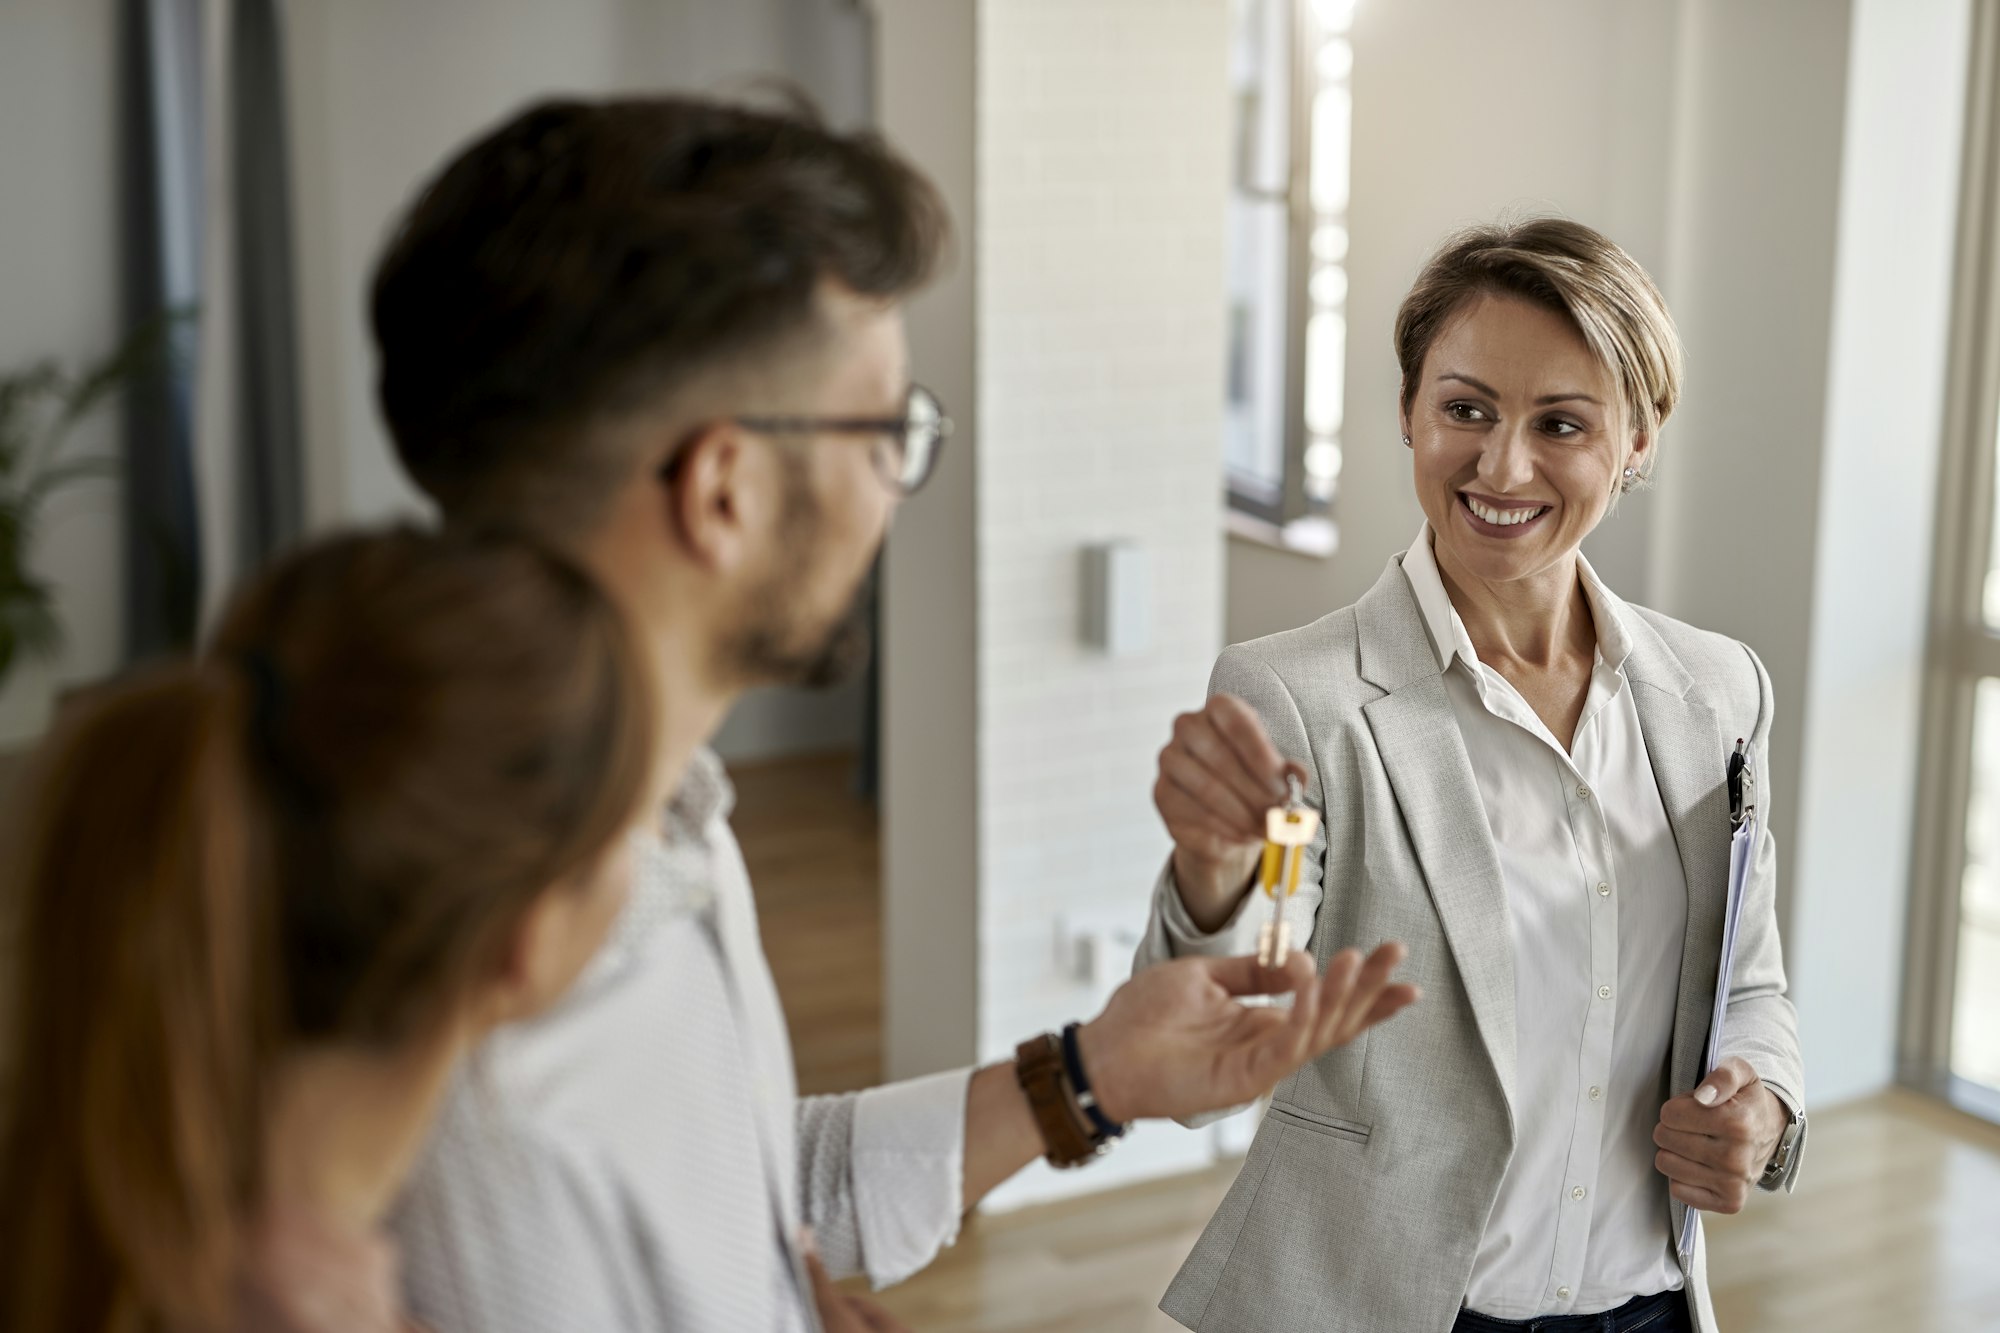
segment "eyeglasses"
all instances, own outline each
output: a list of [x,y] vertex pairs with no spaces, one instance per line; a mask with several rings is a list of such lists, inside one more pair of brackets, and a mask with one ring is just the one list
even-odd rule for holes
[[895,417],[744,416],[733,419],[744,429],[767,434],[843,434],[875,437],[874,460],[883,479],[906,496],[917,492],[930,478],[953,426],[935,395],[925,388],[913,385],[909,391],[903,416]]

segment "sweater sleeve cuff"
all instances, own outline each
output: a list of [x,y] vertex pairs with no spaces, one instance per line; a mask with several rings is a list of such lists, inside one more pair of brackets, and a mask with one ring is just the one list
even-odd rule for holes
[[1183,901],[1175,878],[1172,859],[1168,858],[1155,885],[1155,913],[1172,956],[1233,956],[1255,951],[1255,926],[1250,919],[1250,906],[1259,896],[1248,892],[1227,921],[1215,931],[1204,931],[1194,922]]

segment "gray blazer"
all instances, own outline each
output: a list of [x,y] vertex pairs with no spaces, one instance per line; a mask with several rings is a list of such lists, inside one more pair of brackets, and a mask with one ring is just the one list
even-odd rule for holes
[[[1455,1322],[1516,1135],[1510,1096],[1515,1070],[1515,989],[1506,897],[1475,781],[1433,648],[1398,557],[1361,601],[1305,627],[1227,649],[1215,666],[1210,691],[1237,694],[1257,710],[1281,752],[1310,763],[1309,799],[1327,814],[1308,863],[1326,889],[1308,943],[1321,965],[1337,950],[1397,937],[1411,948],[1403,976],[1425,989],[1421,1004],[1301,1070],[1277,1089],[1238,1178],[1160,1304],[1165,1313],[1200,1333],[1311,1330],[1333,1333],[1443,1333]],[[1689,901],[1666,1095],[1688,1093],[1699,1080],[1719,963],[1730,839],[1724,764],[1736,737],[1749,738],[1760,814],[1770,813],[1767,749],[1774,706],[1769,678],[1744,644],[1618,603],[1635,644],[1624,668],[1685,873]],[[1802,1104],[1802,1065],[1774,910],[1776,853],[1769,832],[1761,834],[1745,902],[1724,1043],[1795,1109]],[[1157,889],[1139,967],[1190,950],[1190,930],[1168,871]],[[1698,1329],[1716,1330],[1700,1246],[1684,1270]],[[1239,951],[1256,924],[1254,911],[1197,949]],[[1673,1202],[1668,1237],[1678,1236],[1684,1207]]]

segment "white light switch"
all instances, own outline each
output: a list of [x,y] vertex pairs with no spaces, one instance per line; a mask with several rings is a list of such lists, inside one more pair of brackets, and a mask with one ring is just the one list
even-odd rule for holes
[[1083,637],[1086,644],[1116,658],[1143,654],[1151,645],[1152,597],[1150,557],[1143,548],[1129,541],[1112,541],[1083,548]]

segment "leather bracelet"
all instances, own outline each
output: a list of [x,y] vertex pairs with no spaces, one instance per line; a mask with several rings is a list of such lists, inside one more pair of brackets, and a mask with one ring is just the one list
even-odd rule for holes
[[1068,1085],[1060,1040],[1050,1032],[1020,1043],[1017,1048],[1015,1066],[1016,1079],[1028,1100],[1043,1139],[1046,1161],[1058,1168],[1072,1168],[1088,1162],[1106,1150],[1109,1141],[1095,1140]]

